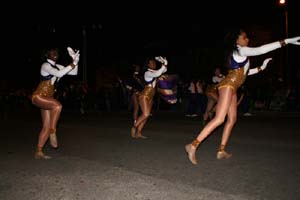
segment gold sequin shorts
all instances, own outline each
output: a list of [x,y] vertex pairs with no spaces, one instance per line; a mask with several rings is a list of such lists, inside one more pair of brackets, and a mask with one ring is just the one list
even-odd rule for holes
[[34,97],[38,96],[49,97],[53,97],[55,90],[54,85],[51,84],[51,80],[47,80],[45,81],[41,81],[38,86],[36,90],[34,91],[32,97],[32,101],[34,98]]
[[246,79],[246,75],[244,73],[244,68],[242,67],[238,69],[229,70],[229,71],[225,78],[219,83],[218,82],[217,88],[219,89],[224,87],[228,87],[232,88],[235,91],[243,84]]

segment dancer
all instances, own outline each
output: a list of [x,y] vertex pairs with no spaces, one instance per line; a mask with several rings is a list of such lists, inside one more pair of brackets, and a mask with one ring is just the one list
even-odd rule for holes
[[217,127],[223,123],[227,115],[227,117],[222,136],[221,143],[218,149],[216,159],[229,159],[232,155],[226,152],[225,149],[230,135],[237,118],[237,96],[236,91],[244,82],[247,75],[255,74],[265,69],[271,58],[265,59],[262,66],[251,69],[249,69],[249,56],[255,56],[264,54],[282,47],[288,44],[300,45],[300,37],[289,38],[257,47],[248,47],[249,40],[245,31],[241,30],[237,30],[227,35],[225,41],[229,42],[228,48],[227,64],[229,71],[225,78],[217,85],[219,96],[216,108],[216,113],[214,117],[203,129],[196,138],[189,144],[185,145],[185,150],[187,153],[188,157],[192,164],[197,164],[196,155],[196,149],[213,131]]
[[204,113],[203,116],[203,125],[207,124],[208,120],[212,118],[215,112],[215,106],[217,102],[218,98],[218,92],[217,85],[220,81],[224,79],[226,77],[221,73],[221,69],[218,67],[216,67],[214,72],[214,76],[212,78],[212,83],[208,84],[205,90],[205,94],[207,98],[206,108]]
[[144,86],[144,82],[143,78],[140,73],[141,69],[140,65],[137,65],[133,64],[132,67],[134,68],[134,72],[133,73],[129,79],[128,84],[127,82],[126,87],[129,91],[129,93],[131,104],[133,108],[133,121],[135,122],[137,119],[139,111],[139,100],[138,102],[140,92],[143,90]]
[[50,145],[54,148],[58,148],[56,133],[56,126],[59,119],[62,108],[61,103],[53,97],[55,92],[55,85],[58,80],[66,74],[71,75],[77,75],[79,58],[80,56],[79,51],[75,52],[69,46],[67,49],[69,54],[73,59],[72,63],[65,67],[61,65],[56,63],[59,57],[58,49],[54,48],[48,50],[46,54],[46,61],[41,65],[40,76],[41,80],[37,88],[33,93],[32,98],[32,103],[36,106],[41,109],[41,114],[43,126],[40,132],[36,149],[35,154],[35,159],[50,159],[51,157],[44,154],[43,152],[43,148],[49,137],[50,139]]
[[[153,98],[155,94],[155,90],[157,81],[157,78],[167,71],[167,66],[168,62],[167,62],[166,58],[160,57],[155,57],[155,59],[151,58],[147,60],[146,64],[148,68],[146,72],[144,74],[145,86],[142,92],[140,93],[139,98],[139,103],[142,113],[137,119],[134,123],[131,129],[131,137],[139,139],[137,138],[143,139],[147,138],[142,133],[142,131],[149,116],[152,108],[153,102]],[[162,65],[160,69],[156,70],[156,60],[162,63]]]

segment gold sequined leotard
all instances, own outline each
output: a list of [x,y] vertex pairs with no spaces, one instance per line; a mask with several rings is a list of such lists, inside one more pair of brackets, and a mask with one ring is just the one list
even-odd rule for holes
[[244,73],[244,67],[247,62],[248,62],[248,58],[244,61],[239,63],[234,60],[232,56],[231,61],[231,66],[230,64],[229,69],[228,73],[225,77],[217,86],[218,89],[225,87],[229,87],[233,89],[235,91],[243,84],[246,79],[247,73]]
[[51,84],[51,80],[43,80],[45,81],[41,81],[38,86],[36,90],[33,92],[32,99],[38,95],[40,96],[47,97],[53,97],[55,90],[54,85]]

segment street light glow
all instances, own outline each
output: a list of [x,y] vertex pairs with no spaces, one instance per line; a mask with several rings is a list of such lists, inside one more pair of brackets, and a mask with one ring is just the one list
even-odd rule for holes
[[279,0],[279,2],[281,5],[285,4],[285,0]]

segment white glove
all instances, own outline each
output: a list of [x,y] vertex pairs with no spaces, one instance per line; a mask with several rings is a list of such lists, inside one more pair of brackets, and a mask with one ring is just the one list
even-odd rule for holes
[[267,67],[268,62],[272,60],[272,58],[268,58],[264,60],[262,66],[261,65],[260,69],[263,70]]
[[74,59],[77,53],[78,54],[79,54],[79,50],[78,50],[75,52],[71,47],[67,47],[67,50],[69,54],[72,58],[74,61]]
[[74,56],[73,63],[75,66],[78,65],[79,60],[80,56],[80,55],[78,50]]
[[283,41],[287,44],[289,44],[300,45],[300,36],[297,36],[299,37],[288,38]]
[[160,56],[156,57],[155,56],[155,60],[156,60],[160,62],[164,65],[166,66],[168,63],[167,59]]

